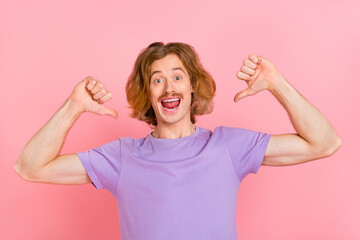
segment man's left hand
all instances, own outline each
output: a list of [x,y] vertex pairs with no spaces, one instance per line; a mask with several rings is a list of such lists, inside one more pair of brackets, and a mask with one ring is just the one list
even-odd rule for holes
[[274,64],[265,58],[261,56],[254,54],[250,54],[247,59],[244,60],[239,72],[237,72],[237,77],[241,80],[245,80],[249,87],[242,91],[238,92],[234,98],[235,103],[236,102],[241,99],[250,95],[253,95],[260,91],[270,88],[274,81],[280,79],[278,78],[282,76],[280,72]]

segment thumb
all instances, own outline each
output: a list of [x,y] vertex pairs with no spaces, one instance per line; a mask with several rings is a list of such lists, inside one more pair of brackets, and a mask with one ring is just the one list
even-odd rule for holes
[[107,108],[103,105],[101,105],[100,114],[104,115],[108,115],[115,118],[116,120],[118,117],[118,112],[117,114],[116,110],[108,108]]
[[234,102],[238,102],[237,101],[246,97],[250,95],[253,95],[254,94],[252,90],[249,88],[246,89],[242,91],[238,92],[234,98]]

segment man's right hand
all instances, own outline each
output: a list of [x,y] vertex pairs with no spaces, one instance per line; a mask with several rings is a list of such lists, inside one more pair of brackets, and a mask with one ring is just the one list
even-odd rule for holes
[[14,165],[14,169],[17,174],[25,180],[30,181],[59,184],[79,184],[92,182],[89,177],[77,154],[69,154],[59,155],[62,146],[65,138],[68,131],[82,112],[90,112],[102,115],[106,114],[116,118],[119,116],[115,110],[106,108],[103,103],[111,99],[111,93],[104,88],[103,84],[91,77],[87,77],[77,84],[69,97],[61,107],[39,131],[31,138],[22,151],[17,161]]
[[77,106],[81,112],[91,112],[100,115],[109,115],[115,118],[119,118],[117,112],[113,109],[107,108],[102,104],[109,100],[110,100],[112,96],[110,92],[106,90],[104,86],[101,82],[90,76],[88,76],[76,85],[68,99]]

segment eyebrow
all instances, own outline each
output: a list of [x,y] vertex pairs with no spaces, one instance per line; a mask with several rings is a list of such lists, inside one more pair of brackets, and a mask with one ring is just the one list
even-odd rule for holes
[[[180,70],[185,74],[184,70],[182,68],[178,67],[174,68],[172,68],[173,71],[178,70]],[[155,73],[161,73],[161,71],[155,71],[151,73],[150,80],[152,77]]]

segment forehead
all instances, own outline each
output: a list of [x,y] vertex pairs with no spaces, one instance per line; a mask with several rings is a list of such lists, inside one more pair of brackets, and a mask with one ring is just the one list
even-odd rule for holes
[[175,54],[169,54],[164,57],[160,59],[154,61],[151,66],[151,73],[158,71],[164,72],[165,71],[169,71],[174,68],[180,68],[184,69],[184,71],[186,70],[181,61],[179,57]]

